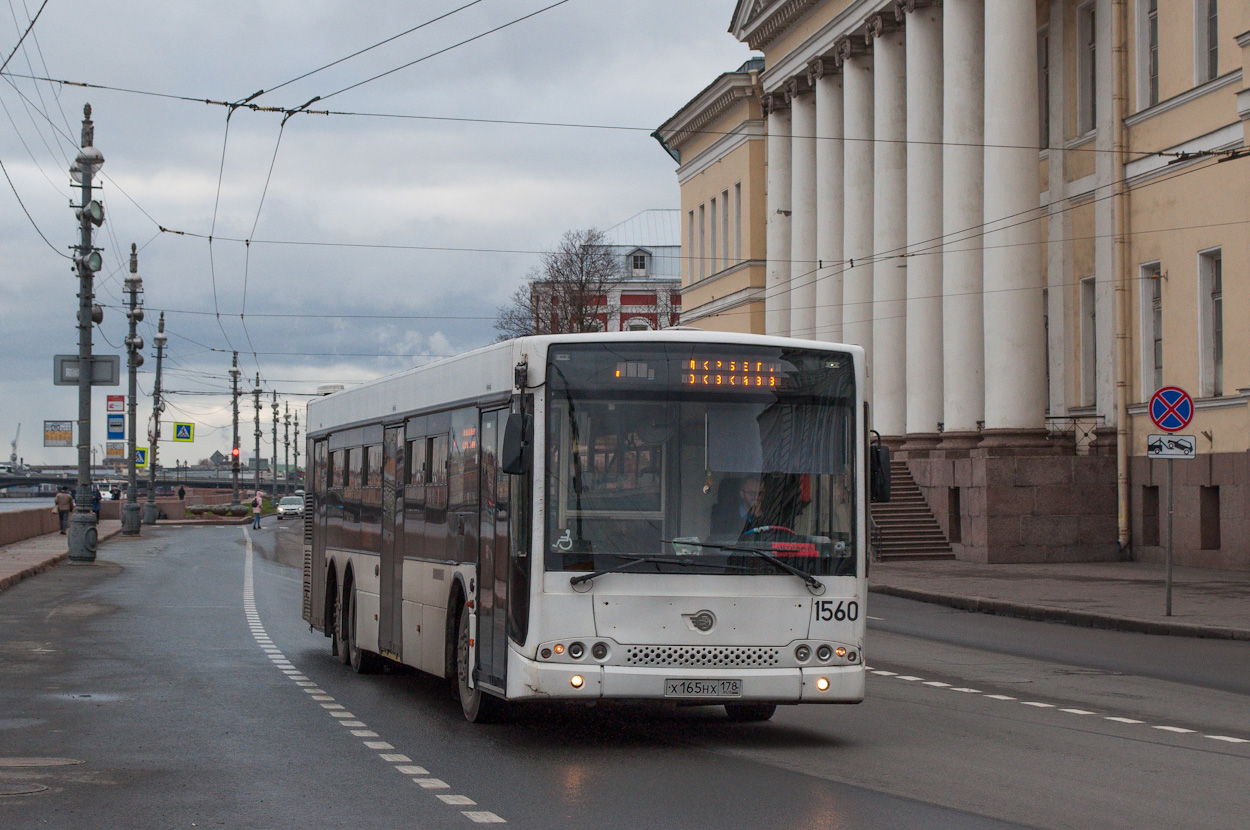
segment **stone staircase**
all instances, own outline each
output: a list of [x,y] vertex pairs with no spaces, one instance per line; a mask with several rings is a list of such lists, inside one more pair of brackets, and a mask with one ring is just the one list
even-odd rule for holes
[[871,515],[878,528],[874,535],[880,540],[874,551],[881,561],[954,559],[954,553],[912,476],[904,460],[891,459],[891,501],[871,505]]

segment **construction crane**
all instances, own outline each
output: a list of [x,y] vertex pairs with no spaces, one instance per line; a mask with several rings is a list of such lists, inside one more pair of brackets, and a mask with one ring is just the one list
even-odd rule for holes
[[20,433],[21,424],[19,422],[15,436],[11,443],[10,464],[11,471],[16,471],[18,466],[17,444]]

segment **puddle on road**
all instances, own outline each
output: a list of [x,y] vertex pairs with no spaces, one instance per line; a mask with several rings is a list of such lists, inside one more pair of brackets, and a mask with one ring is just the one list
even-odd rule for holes
[[16,784],[0,781],[0,797],[25,795],[41,793],[49,789],[47,786],[39,784]]

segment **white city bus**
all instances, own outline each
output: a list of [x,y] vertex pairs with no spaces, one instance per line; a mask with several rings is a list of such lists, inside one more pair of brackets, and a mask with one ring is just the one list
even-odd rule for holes
[[334,653],[359,672],[374,671],[387,658],[457,682],[464,714],[471,722],[500,716],[504,701],[668,700],[683,704],[721,704],[734,720],[765,720],[783,703],[856,703],[863,699],[868,489],[888,498],[888,464],[867,439],[863,352],[855,347],[783,338],[669,330],[657,332],[538,336],[509,341],[313,400],[308,405],[310,476],[305,517],[303,618],[331,638]]

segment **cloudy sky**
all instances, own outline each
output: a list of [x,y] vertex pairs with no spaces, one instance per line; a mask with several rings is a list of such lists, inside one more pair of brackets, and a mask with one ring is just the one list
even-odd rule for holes
[[[268,403],[274,390],[294,411],[320,383],[353,383],[410,367],[427,355],[454,354],[491,341],[495,311],[567,228],[611,227],[644,209],[679,205],[674,163],[648,134],[721,72],[734,69],[752,54],[728,34],[732,0],[571,0],[461,46],[454,45],[547,7],[556,0],[428,0],[424,2],[191,2],[48,0],[34,28],[9,62],[0,89],[0,157],[17,193],[0,181],[0,343],[0,461],[20,421],[19,453],[28,463],[75,464],[75,450],[42,448],[42,421],[76,418],[77,391],[51,384],[52,355],[77,352],[77,281],[64,254],[77,240],[68,167],[76,153],[84,102],[92,104],[96,146],[103,152],[105,223],[95,237],[106,258],[96,289],[106,317],[94,334],[96,354],[120,354],[126,330],[122,289],[131,242],[138,244],[148,315],[142,326],[147,360],[140,376],[140,435],[147,422],[155,362],[152,341],[159,310],[165,310],[168,344],[163,384],[170,392],[166,419],[197,423],[194,445],[161,444],[161,463],[196,460],[230,447],[229,365],[235,349],[250,390],[258,370]],[[9,0],[11,15],[0,11],[0,50],[6,58],[44,0]],[[291,109],[321,95],[308,109],[346,114],[280,114],[222,107],[202,100],[238,102],[261,89],[255,104]],[[103,446],[105,394],[125,392],[120,388],[96,388],[92,445]],[[286,82],[467,5],[444,19],[292,83]],[[36,76],[179,97],[166,97],[37,81],[19,76]],[[244,452],[253,444],[251,398],[241,415]],[[534,126],[453,119],[548,122],[589,126]],[[267,405],[262,426],[269,435],[272,414]]]

